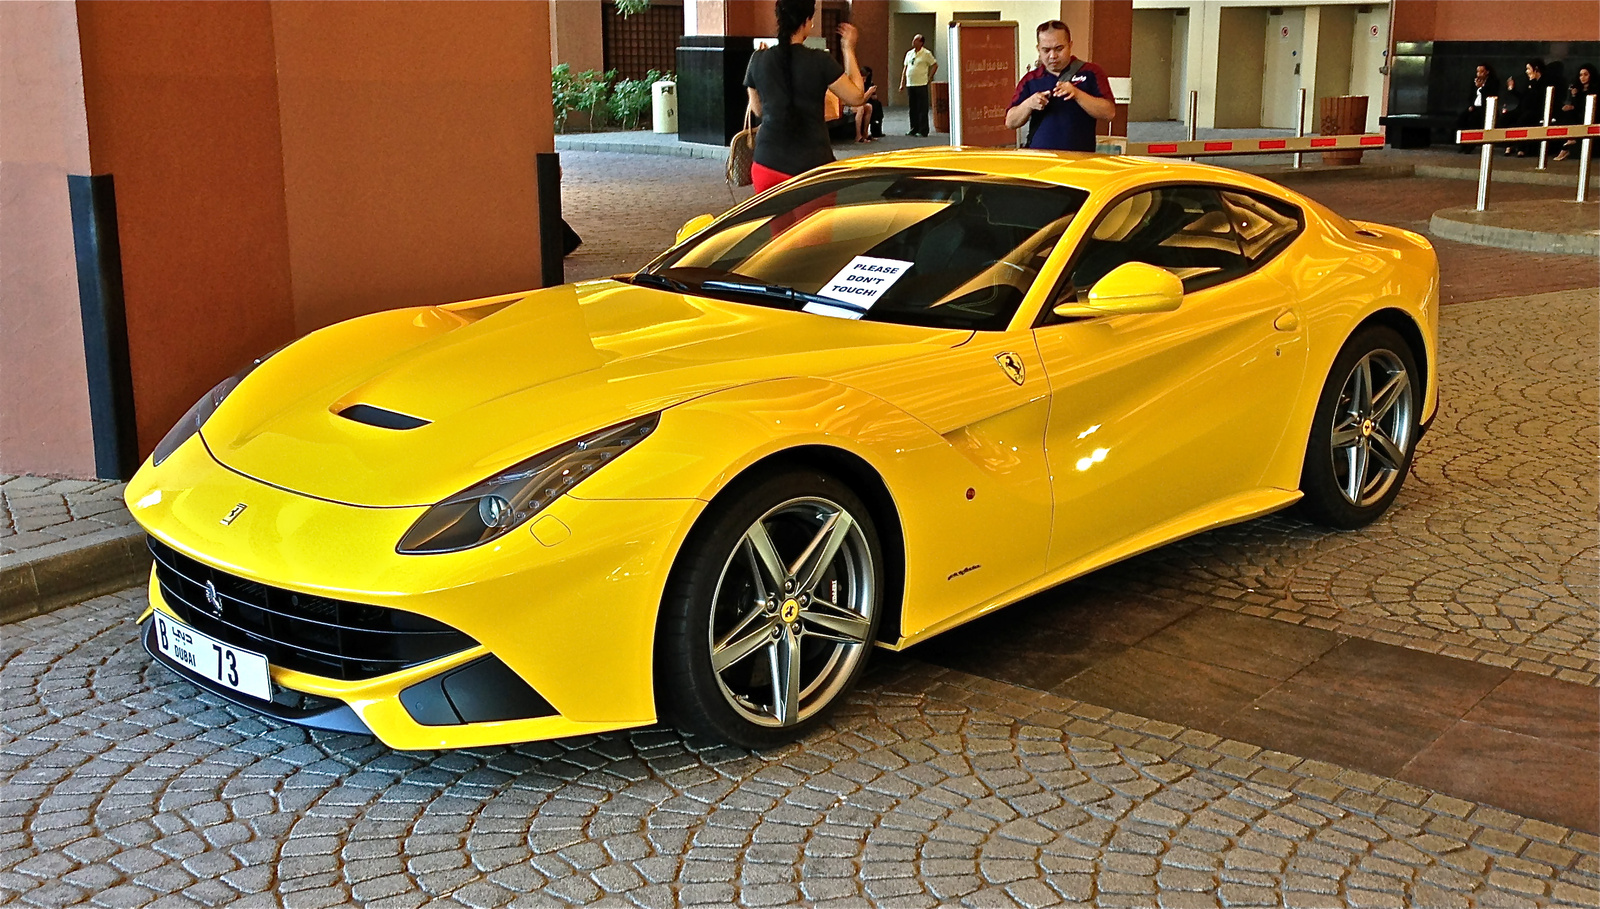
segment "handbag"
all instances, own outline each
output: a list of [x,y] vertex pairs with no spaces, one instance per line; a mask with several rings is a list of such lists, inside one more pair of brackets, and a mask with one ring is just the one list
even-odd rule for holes
[[743,187],[752,185],[753,181],[752,172],[753,158],[758,126],[752,126],[753,112],[747,108],[745,119],[745,128],[736,134],[730,141],[726,172],[726,180],[731,187]]

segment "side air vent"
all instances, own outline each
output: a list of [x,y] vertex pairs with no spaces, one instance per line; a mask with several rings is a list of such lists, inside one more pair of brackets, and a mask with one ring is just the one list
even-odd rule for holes
[[430,421],[365,404],[355,404],[339,412],[339,416],[367,425],[394,430],[409,430],[428,425]]

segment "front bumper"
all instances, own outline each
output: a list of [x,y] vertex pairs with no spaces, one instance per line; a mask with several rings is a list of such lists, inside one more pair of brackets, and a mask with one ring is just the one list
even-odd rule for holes
[[[704,503],[683,499],[602,501],[563,497],[536,520],[485,546],[463,552],[421,556],[395,553],[395,543],[421,512],[421,508],[365,508],[312,499],[243,477],[215,462],[198,437],[181,447],[159,470],[146,466],[128,486],[127,499],[136,520],[162,544],[219,572],[283,590],[414,613],[456,628],[479,645],[377,677],[345,680],[272,665],[268,672],[275,687],[343,704],[363,727],[392,747],[403,749],[456,748],[563,737],[650,724],[655,721],[652,663],[656,616],[671,559]],[[421,723],[401,700],[406,691],[492,655],[552,706],[554,715],[456,724]],[[349,724],[337,709],[296,715],[205,685],[209,690],[288,722]],[[153,572],[150,607],[184,619],[165,598]],[[430,716],[412,692],[412,708]],[[221,519],[245,505],[226,525]]]
[[147,617],[143,619],[142,645],[152,658],[196,687],[262,714],[287,723],[324,731],[371,735],[372,732],[349,705],[341,701],[302,695],[298,698],[276,698],[270,702],[264,702],[214,683],[161,654],[155,642],[155,623]]

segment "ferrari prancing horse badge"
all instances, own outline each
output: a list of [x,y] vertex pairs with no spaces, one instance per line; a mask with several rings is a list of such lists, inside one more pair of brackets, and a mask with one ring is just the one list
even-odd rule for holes
[[995,355],[995,359],[1001,368],[1014,383],[1020,386],[1024,384],[1025,374],[1025,367],[1023,361],[1016,353],[1009,351],[1004,351]]

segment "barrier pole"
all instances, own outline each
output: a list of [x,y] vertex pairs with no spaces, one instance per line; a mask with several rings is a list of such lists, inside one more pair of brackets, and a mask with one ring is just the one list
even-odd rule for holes
[[[1585,202],[1589,169],[1589,161],[1592,139],[1585,136],[1580,145],[1580,157],[1578,183],[1576,202]],[[1584,121],[1585,126],[1592,125],[1595,121],[1596,103],[1597,99],[1595,95],[1591,93],[1585,98]]]
[[[1555,86],[1547,86],[1546,91],[1543,115],[1541,126],[1548,127],[1551,123]],[[1546,170],[1547,151],[1548,141],[1540,141],[1538,161],[1536,169],[1541,170]]]
[[[1198,90],[1190,90],[1189,95],[1189,103],[1186,123],[1188,141],[1196,141],[1198,101]],[[1187,160],[1192,161],[1197,160],[1191,155]]]
[[[1305,131],[1304,127],[1306,112],[1307,90],[1302,88],[1298,90],[1298,117],[1296,127],[1296,138],[1304,137]],[[1295,152],[1293,160],[1293,168],[1301,168],[1303,156],[1302,152]]]
[[[1490,177],[1494,150],[1492,143],[1486,142],[1482,144],[1479,181],[1476,205],[1476,211],[1484,211],[1488,201]],[[1498,97],[1485,98],[1485,109],[1484,130],[1494,129]]]

